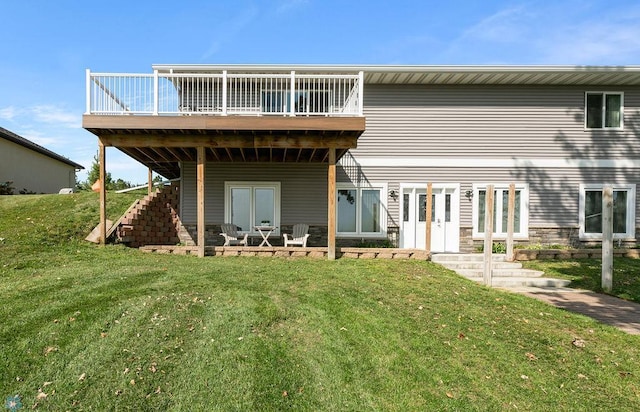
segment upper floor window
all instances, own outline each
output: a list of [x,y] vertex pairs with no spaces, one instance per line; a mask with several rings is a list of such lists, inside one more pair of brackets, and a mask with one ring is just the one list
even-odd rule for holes
[[585,125],[588,129],[611,128],[623,128],[623,93],[619,92],[587,92],[585,99]]

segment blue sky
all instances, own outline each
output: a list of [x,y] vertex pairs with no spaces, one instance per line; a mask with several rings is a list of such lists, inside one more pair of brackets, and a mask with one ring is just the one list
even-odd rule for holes
[[[614,65],[638,65],[640,56],[640,3],[636,1],[456,1],[308,0],[158,1],[114,0],[96,3],[66,0],[5,0],[0,5],[0,125],[89,168],[97,149],[97,138],[80,127],[85,105],[85,69],[99,72],[150,73],[152,64],[221,64],[244,63],[270,64],[525,64]],[[113,177],[139,183],[146,181],[146,169],[114,149],[107,149],[107,167]],[[84,180],[87,173],[79,173],[79,179]]]

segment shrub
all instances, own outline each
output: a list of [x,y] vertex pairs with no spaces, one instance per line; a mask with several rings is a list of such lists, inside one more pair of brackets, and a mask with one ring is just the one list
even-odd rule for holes
[[4,183],[0,183],[0,195],[13,195],[14,193],[14,187],[12,186],[13,182],[11,181],[7,181]]

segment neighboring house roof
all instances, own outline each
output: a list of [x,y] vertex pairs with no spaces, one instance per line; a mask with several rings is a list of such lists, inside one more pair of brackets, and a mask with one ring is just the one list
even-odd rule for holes
[[159,64],[152,67],[160,72],[220,72],[224,70],[236,72],[277,72],[298,71],[328,73],[339,73],[364,71],[365,84],[431,84],[464,85],[588,85],[635,86],[640,85],[640,66],[570,66],[548,65],[462,65],[458,66],[422,65],[171,65]]
[[27,148],[59,161],[67,164],[77,169],[84,169],[83,166],[70,160],[69,159],[58,154],[28,140],[4,128],[0,127],[0,137]]

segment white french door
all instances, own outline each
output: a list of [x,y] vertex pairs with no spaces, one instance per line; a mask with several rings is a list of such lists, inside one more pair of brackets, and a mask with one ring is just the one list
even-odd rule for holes
[[[432,189],[432,202],[433,206],[431,216],[431,252],[459,252],[459,185],[434,185]],[[401,214],[402,219],[400,240],[402,248],[411,248],[424,249],[426,241],[426,188],[422,187],[402,185],[402,201]]]

